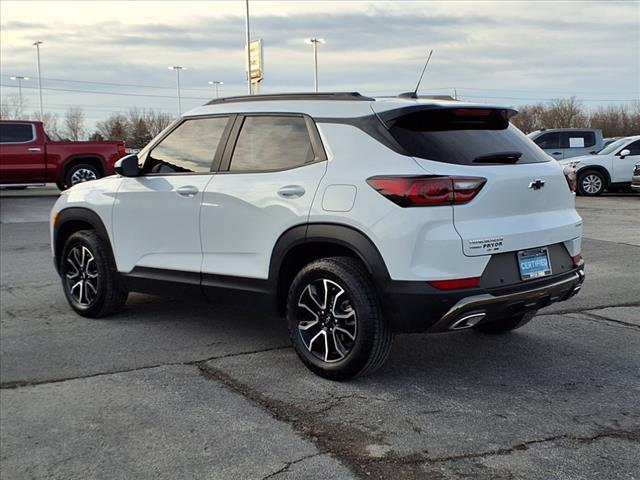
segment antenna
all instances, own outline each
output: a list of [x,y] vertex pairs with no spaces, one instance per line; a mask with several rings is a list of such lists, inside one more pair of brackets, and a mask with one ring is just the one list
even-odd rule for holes
[[417,92],[418,90],[429,62],[433,53],[433,50],[430,50],[428,57],[422,71],[417,84],[414,91],[400,94],[399,97],[408,98],[418,98]]

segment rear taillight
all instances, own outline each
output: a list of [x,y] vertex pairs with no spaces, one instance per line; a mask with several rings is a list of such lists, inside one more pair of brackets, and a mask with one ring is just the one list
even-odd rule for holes
[[579,254],[577,255],[571,257],[571,258],[573,265],[577,267],[583,265],[584,263],[583,257]]
[[126,147],[124,143],[122,143],[118,145],[118,153],[120,157],[126,155]]
[[563,170],[564,175],[570,190],[575,193],[577,186],[577,177],[575,168],[572,166],[565,166]]
[[444,176],[376,176],[368,179],[367,183],[382,195],[402,207],[436,206],[465,204],[472,200],[482,188],[486,182],[486,178],[478,177]]

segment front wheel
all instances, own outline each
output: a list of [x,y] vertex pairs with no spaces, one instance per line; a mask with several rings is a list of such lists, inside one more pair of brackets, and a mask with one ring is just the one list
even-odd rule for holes
[[384,363],[391,348],[393,336],[381,314],[380,307],[370,276],[361,263],[351,257],[331,257],[315,261],[305,266],[294,278],[288,294],[286,313],[289,332],[294,349],[304,364],[312,371],[320,376],[335,380],[343,380],[374,371]]
[[606,187],[606,180],[602,174],[594,170],[590,170],[580,174],[578,178],[578,193],[587,196],[596,196],[601,194]]
[[89,164],[78,164],[70,167],[66,175],[66,186],[70,187],[76,184],[101,178],[101,174],[99,170],[94,166]]
[[126,301],[128,294],[122,287],[116,271],[115,264],[109,251],[108,247],[95,231],[89,230],[82,230],[71,235],[65,244],[60,261],[60,273],[65,295],[71,307],[80,315],[91,318],[103,317],[113,313],[120,309]]

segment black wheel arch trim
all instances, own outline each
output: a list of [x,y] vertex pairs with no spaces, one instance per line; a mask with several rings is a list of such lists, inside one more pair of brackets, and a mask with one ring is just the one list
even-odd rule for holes
[[83,207],[68,207],[58,212],[55,224],[53,228],[53,240],[54,263],[56,269],[59,274],[59,260],[65,243],[60,241],[66,231],[65,226],[73,222],[81,222],[90,225],[98,234],[105,243],[113,259],[114,257],[111,242],[106,228],[98,214],[91,210]]
[[371,239],[361,231],[351,226],[335,223],[309,223],[292,227],[283,233],[277,241],[272,251],[269,270],[269,281],[273,288],[277,288],[278,279],[282,266],[283,261],[288,253],[294,248],[303,244],[322,243],[329,243],[348,248],[356,254],[377,282],[386,282],[391,279],[381,254]]

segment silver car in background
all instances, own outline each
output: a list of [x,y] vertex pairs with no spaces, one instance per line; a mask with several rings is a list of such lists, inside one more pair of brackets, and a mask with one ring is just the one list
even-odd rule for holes
[[581,128],[557,128],[555,129],[544,129],[532,132],[526,135],[532,140],[549,155],[556,160],[561,160],[578,156],[588,155],[600,151],[604,146],[604,141],[601,129]]

